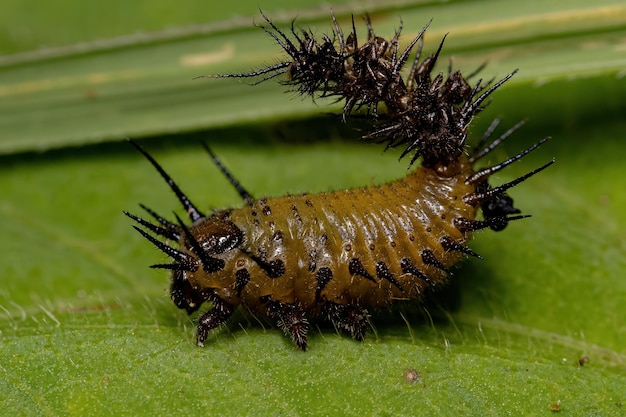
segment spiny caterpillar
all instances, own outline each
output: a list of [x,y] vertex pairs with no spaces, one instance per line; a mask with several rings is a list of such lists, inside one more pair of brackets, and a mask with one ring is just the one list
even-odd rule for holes
[[[489,139],[499,121],[494,121],[476,147],[466,156],[465,147],[468,125],[486,98],[514,73],[490,87],[479,82],[472,88],[460,72],[451,73],[444,82],[442,74],[431,74],[441,48],[420,63],[421,33],[398,56],[399,29],[390,42],[375,35],[367,19],[369,39],[359,46],[355,30],[345,38],[333,16],[335,40],[325,36],[320,44],[310,32],[292,30],[293,42],[266,17],[271,29],[264,28],[292,59],[250,74],[232,74],[219,77],[264,77],[262,81],[287,72],[287,82],[303,94],[345,98],[344,119],[356,108],[367,107],[378,124],[367,137],[383,138],[388,147],[405,146],[402,156],[413,153],[411,164],[421,155],[423,164],[403,178],[387,184],[325,193],[254,199],[207,147],[211,158],[245,202],[244,208],[219,210],[204,216],[158,163],[138,145],[131,141],[164,178],[191,219],[190,225],[177,216],[173,223],[144,206],[140,205],[156,222],[151,222],[126,212],[139,226],[132,226],[173,261],[151,267],[172,270],[171,297],[176,306],[191,314],[207,301],[213,306],[198,319],[197,344],[202,346],[211,330],[226,322],[240,304],[251,313],[271,317],[302,351],[306,349],[310,316],[324,319],[362,341],[368,328],[368,310],[388,306],[395,300],[420,299],[426,290],[444,283],[452,267],[466,256],[480,257],[465,245],[475,231],[487,228],[500,231],[511,221],[523,218],[506,191],[553,164],[554,160],[508,183],[491,187],[487,178],[544,144],[547,138],[501,163],[478,171],[473,167],[519,127],[520,123],[489,143]],[[419,39],[418,52],[406,82],[398,75]]]

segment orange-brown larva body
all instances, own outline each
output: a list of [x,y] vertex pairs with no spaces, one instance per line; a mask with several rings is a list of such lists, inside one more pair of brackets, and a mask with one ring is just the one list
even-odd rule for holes
[[[266,305],[260,302],[267,296],[282,303],[300,303],[306,313],[319,315],[324,302],[331,301],[340,304],[357,304],[374,308],[386,307],[395,299],[419,299],[426,287],[441,283],[448,275],[442,268],[424,263],[423,252],[430,251],[446,270],[459,261],[464,254],[457,252],[445,252],[441,239],[451,239],[463,245],[472,236],[470,231],[463,233],[453,225],[456,218],[475,219],[477,208],[463,202],[463,196],[475,192],[475,186],[464,182],[473,172],[466,158],[444,176],[432,169],[420,167],[404,178],[388,184],[319,194],[307,194],[257,200],[245,207],[216,213],[214,217],[231,222],[241,230],[244,237],[238,252],[225,254],[225,268],[215,273],[207,273],[201,269],[186,276],[193,287],[214,289],[220,298],[235,306],[241,304],[255,313],[266,314]],[[280,262],[283,266],[280,274],[268,274],[248,253],[265,262]],[[429,281],[407,272],[402,266],[402,259],[408,259]],[[236,272],[246,270],[251,280],[237,292]],[[350,271],[351,261],[357,259],[370,279]],[[189,228],[199,242],[203,241],[203,222]],[[319,270],[328,269],[332,275],[320,290]]]
[[[547,167],[549,163],[509,183],[493,188],[487,182],[488,176],[532,151],[539,143],[498,165],[474,172],[475,156],[485,154],[479,150],[471,157],[461,156],[455,163],[417,168],[403,178],[387,184],[318,194],[291,195],[266,199],[254,199],[234,178],[212,153],[213,159],[247,203],[244,207],[219,211],[204,217],[153,158],[139,146],[133,143],[160,173],[175,193],[192,220],[188,226],[177,216],[177,223],[169,222],[146,207],[142,206],[158,223],[152,223],[131,214],[125,213],[147,230],[178,243],[177,249],[135,226],[144,237],[173,259],[173,263],[152,266],[172,270],[171,298],[178,307],[192,313],[208,300],[213,307],[199,318],[197,340],[201,346],[211,330],[224,323],[240,305],[254,313],[274,318],[279,326],[303,351],[307,346],[308,317],[319,317],[350,333],[356,340],[362,340],[368,328],[368,308],[376,309],[390,305],[396,299],[419,299],[427,287],[436,286],[445,281],[449,269],[465,255],[479,256],[465,246],[473,231],[486,228],[501,230],[510,222],[526,216],[510,216],[519,212],[505,191]],[[484,220],[475,220],[480,209]]]

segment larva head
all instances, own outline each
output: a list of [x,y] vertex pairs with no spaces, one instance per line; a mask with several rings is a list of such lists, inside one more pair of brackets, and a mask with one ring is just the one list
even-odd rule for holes
[[228,288],[235,280],[235,274],[234,267],[237,259],[241,254],[239,248],[243,240],[243,232],[233,223],[225,219],[227,212],[222,212],[207,218],[203,218],[189,226],[185,226],[178,218],[181,231],[179,242],[179,249],[184,255],[185,270],[178,275],[179,271],[175,271],[172,280],[172,298],[179,307],[187,309],[186,299],[181,307],[174,294],[178,281],[189,283],[194,288]]
[[237,258],[242,252],[238,249],[243,240],[243,233],[238,227],[224,218],[229,213],[223,212],[207,218],[203,217],[187,227],[177,215],[178,224],[171,223],[150,210],[143,206],[163,227],[152,223],[126,212],[127,216],[155,234],[178,242],[178,248],[174,248],[167,243],[159,240],[141,228],[134,226],[137,231],[159,249],[171,258],[173,262],[169,263],[152,265],[152,268],[158,268],[172,270],[171,293],[172,300],[180,309],[184,309],[190,313],[196,310],[206,298],[203,294],[204,289],[217,288],[227,288],[234,282],[235,278],[234,266]]
[[[193,223],[188,226],[176,215],[177,222],[171,222],[144,206],[140,206],[156,220],[155,224],[127,212],[124,213],[144,228],[133,226],[140,234],[172,259],[172,263],[151,265],[155,268],[173,270],[171,290],[172,301],[180,308],[192,313],[207,299],[204,292],[214,287],[227,287],[234,279],[233,265],[235,256],[240,254],[238,248],[243,242],[243,233],[236,225],[228,220],[229,211],[223,211],[208,217],[203,216],[160,165],[144,150],[134,142],[129,142],[153,165],[176,195]],[[253,198],[237,183],[209,150],[209,154],[213,157],[217,164],[244,198],[251,199]],[[171,247],[168,241],[178,242],[178,248]],[[152,235],[152,234],[165,238],[165,243]]]

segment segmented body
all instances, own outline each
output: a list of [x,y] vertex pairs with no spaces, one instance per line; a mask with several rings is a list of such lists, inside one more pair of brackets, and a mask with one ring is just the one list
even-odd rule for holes
[[[309,194],[257,200],[245,207],[216,213],[215,217],[231,222],[242,232],[243,238],[239,250],[224,255],[225,267],[216,273],[197,272],[186,275],[193,287],[215,289],[217,296],[235,306],[242,304],[255,313],[268,314],[264,296],[283,303],[300,303],[305,313],[320,314],[326,301],[342,304],[356,304],[376,308],[388,305],[395,299],[419,298],[427,287],[439,283],[447,277],[445,270],[459,261],[461,253],[448,253],[452,241],[464,246],[472,232],[462,232],[453,224],[456,218],[475,219],[477,208],[463,202],[463,197],[475,191],[475,186],[464,182],[472,173],[470,164],[465,160],[443,174],[427,168],[419,168],[404,178],[385,185],[318,194]],[[203,223],[208,219],[190,227],[191,232],[202,245]],[[179,244],[193,257],[193,250],[184,239]],[[251,277],[238,282],[236,277]]]

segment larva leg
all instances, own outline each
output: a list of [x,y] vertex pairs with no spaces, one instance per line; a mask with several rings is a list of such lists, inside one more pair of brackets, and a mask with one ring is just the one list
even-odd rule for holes
[[277,326],[283,330],[286,335],[290,336],[294,343],[302,350],[306,350],[307,344],[307,335],[309,324],[302,306],[301,302],[291,303],[284,303],[274,300],[268,298],[261,301],[266,304],[267,315],[277,321]]
[[331,321],[336,328],[349,332],[353,338],[359,341],[363,340],[366,332],[369,325],[368,321],[369,315],[366,309],[358,305],[352,304],[340,304],[329,301],[324,304],[323,313],[327,319]]
[[219,298],[214,289],[207,289],[202,291],[202,294],[204,299],[212,302],[213,308],[201,316],[198,322],[197,331],[197,344],[202,347],[204,342],[206,339],[209,331],[223,324],[233,314],[235,307],[231,304]]
[[206,300],[199,291],[193,288],[189,281],[185,279],[182,271],[174,271],[170,291],[170,295],[171,299],[178,308],[186,310],[188,314],[195,312]]

